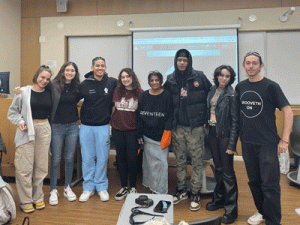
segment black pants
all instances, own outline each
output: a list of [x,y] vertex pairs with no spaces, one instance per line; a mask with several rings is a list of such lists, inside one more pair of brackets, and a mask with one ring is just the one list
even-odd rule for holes
[[123,132],[112,129],[112,136],[115,146],[117,154],[117,165],[122,187],[128,187],[128,176],[129,178],[130,187],[136,187],[137,171],[137,159],[138,147],[139,147],[137,138],[137,134],[136,130],[134,131]]
[[266,221],[266,225],[279,225],[281,218],[280,188],[280,173],[278,157],[277,152],[277,144],[271,144],[263,146],[254,144],[242,143],[243,156],[249,180],[249,184],[253,197],[256,206],[258,210],[264,217]]
[[215,188],[214,193],[213,201],[219,204],[224,204],[225,212],[227,214],[237,215],[238,213],[237,203],[238,195],[238,191],[236,178],[233,165],[233,159],[234,155],[227,154],[226,152],[228,145],[229,138],[224,138],[216,137],[216,126],[209,126],[209,143],[212,154],[215,167],[215,174],[217,183]]

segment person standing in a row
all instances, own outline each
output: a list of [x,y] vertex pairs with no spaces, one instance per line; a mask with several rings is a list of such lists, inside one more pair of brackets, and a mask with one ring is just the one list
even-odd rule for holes
[[84,101],[82,105],[80,115],[81,119],[80,136],[81,151],[82,157],[83,187],[83,192],[78,200],[81,202],[85,202],[97,191],[100,197],[101,201],[109,201],[109,195],[107,191],[108,187],[107,169],[107,165],[110,148],[110,122],[113,105],[112,99],[113,93],[117,85],[117,79],[110,77],[109,78],[106,72],[106,66],[105,59],[101,57],[97,57],[92,60],[91,72],[85,75],[85,80],[80,85],[80,93]]
[[172,95],[174,107],[174,111],[172,137],[172,149],[176,156],[177,172],[177,192],[174,196],[173,203],[178,204],[179,202],[188,198],[188,193],[186,181],[187,175],[187,156],[190,155],[193,168],[191,179],[191,203],[190,210],[195,211],[200,209],[200,192],[202,184],[203,159],[204,151],[204,125],[206,122],[206,109],[207,95],[212,85],[202,71],[195,71],[192,66],[192,57],[190,52],[185,49],[179,49],[175,55],[174,64],[175,70],[172,74],[168,75],[167,80],[164,85],[165,89],[169,91]]
[[41,209],[45,208],[44,198],[44,194],[42,189],[44,180],[48,173],[48,155],[51,138],[51,129],[49,119],[51,112],[51,91],[48,87],[52,73],[48,66],[40,66],[33,77],[33,86],[29,85],[21,88],[21,94],[15,95],[12,103],[8,111],[7,117],[11,123],[17,126],[15,140],[16,150],[15,157],[16,179],[16,184],[20,201],[19,201],[21,209],[26,213],[30,213],[37,209]]
[[168,147],[171,142],[171,135],[173,116],[173,103],[171,94],[162,87],[163,77],[161,73],[157,71],[149,72],[148,79],[148,83],[151,88],[141,94],[138,104],[138,135],[140,144],[144,144],[143,167],[143,185],[150,188],[153,193],[162,194],[168,194],[168,157],[169,151]]
[[[123,68],[119,74],[118,83],[113,95],[113,100],[115,108],[111,120],[113,142],[114,142],[117,154],[116,161],[117,159],[117,166],[120,177],[122,187],[115,196],[115,200],[121,200],[125,198],[128,193],[136,193],[137,165],[138,146],[137,129],[137,115],[136,111],[138,107],[138,98],[143,91],[140,87],[140,84],[136,75],[131,68]],[[128,187],[128,176],[129,178],[130,190]]]
[[[293,113],[289,103],[279,85],[273,81],[260,75],[260,72],[263,67],[262,59],[259,53],[255,52],[249,52],[244,56],[243,66],[249,78],[237,84],[236,89],[239,96],[240,112],[240,136],[242,144],[242,152],[249,180],[249,186],[252,193],[255,205],[258,211],[247,220],[248,224],[256,225],[264,222],[268,225],[279,225],[281,220],[280,185],[280,173],[278,155],[287,150],[293,121]],[[276,108],[280,109],[283,113],[284,126],[282,140],[278,135],[276,125],[276,121],[275,112]]]
[[206,205],[206,209],[210,211],[214,211],[220,208],[225,208],[225,213],[222,219],[222,223],[226,224],[230,224],[234,222],[238,215],[238,191],[236,178],[233,165],[234,153],[236,151],[236,147],[238,136],[238,120],[239,110],[237,94],[231,86],[235,79],[236,74],[230,66],[226,65],[222,65],[214,70],[214,85],[209,92],[207,101],[208,109],[207,114],[209,118],[208,122],[206,126],[208,145],[212,154],[213,160],[215,167],[215,176],[217,183],[214,190],[213,200]]

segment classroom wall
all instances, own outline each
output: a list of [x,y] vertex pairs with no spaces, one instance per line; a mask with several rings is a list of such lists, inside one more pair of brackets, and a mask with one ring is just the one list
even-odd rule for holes
[[[58,72],[59,66],[63,64],[67,59],[67,36],[84,36],[88,35],[92,36],[111,35],[131,35],[128,29],[130,20],[133,28],[142,27],[197,26],[237,24],[241,24],[240,32],[247,31],[282,30],[298,30],[300,25],[300,17],[299,8],[289,19],[286,23],[279,22],[279,18],[290,6],[300,6],[300,1],[296,0],[266,0],[262,1],[256,0],[170,0],[142,0],[138,1],[132,0],[92,0],[88,1],[74,0],[68,0],[68,11],[65,13],[56,13],[56,0],[22,0],[22,47],[21,84],[24,85],[31,83],[31,78],[38,66],[46,63],[50,60],[54,60],[57,66],[53,68],[54,74]],[[256,22],[250,22],[248,18],[250,14],[254,14],[258,17]],[[124,20],[124,26],[121,28],[116,25],[119,20]],[[40,35],[45,37],[45,42],[39,44],[38,39]],[[58,27],[59,22],[63,24],[63,28]]]
[[21,0],[8,1],[6,0],[0,0],[0,60],[0,72],[11,72],[11,87],[18,86],[20,85],[20,67],[21,57],[20,53],[21,43],[20,44],[21,38]]

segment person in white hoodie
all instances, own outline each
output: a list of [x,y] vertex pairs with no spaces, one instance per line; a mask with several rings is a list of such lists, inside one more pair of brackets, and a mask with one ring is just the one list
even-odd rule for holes
[[34,204],[36,209],[45,209],[44,196],[42,188],[44,179],[48,172],[48,153],[50,145],[51,135],[51,130],[49,122],[49,118],[51,113],[51,92],[48,87],[52,73],[48,66],[40,66],[33,77],[33,86],[29,85],[21,88],[21,94],[15,96],[11,105],[9,108],[7,116],[11,123],[17,126],[15,139],[16,151],[15,156],[16,178],[16,184],[20,200],[20,208],[26,213],[30,213],[35,210],[33,206]]

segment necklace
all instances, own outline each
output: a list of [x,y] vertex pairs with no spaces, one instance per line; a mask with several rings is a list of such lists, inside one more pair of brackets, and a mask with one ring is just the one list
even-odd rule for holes
[[70,84],[64,84],[64,88],[65,92],[69,92],[70,88]]

